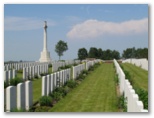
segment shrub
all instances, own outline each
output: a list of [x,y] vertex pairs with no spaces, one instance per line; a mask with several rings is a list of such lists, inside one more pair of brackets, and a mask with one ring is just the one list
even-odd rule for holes
[[10,85],[4,81],[4,89],[8,87]]
[[19,73],[23,73],[23,72],[22,68],[21,70],[16,71]]
[[46,74],[45,73],[41,73],[40,76],[45,76]]
[[124,110],[122,111],[127,112],[127,105],[126,100],[124,96],[124,94],[118,97],[118,108]]
[[19,83],[23,82],[24,81],[20,78],[16,78],[18,77],[11,79],[10,81],[10,85],[15,86]]
[[139,98],[143,103],[145,109],[148,109],[148,91],[146,91],[142,89],[138,88],[140,89],[137,89],[135,90],[139,97]]
[[42,96],[39,100],[40,106],[51,106],[52,100],[53,99],[49,96]]
[[35,112],[48,112],[48,110],[52,107],[44,106],[38,106],[40,107],[36,107]]
[[38,79],[39,78],[37,74],[35,74],[34,77],[36,79]]
[[52,64],[49,64],[48,67],[51,68],[52,66]]
[[117,73],[114,78],[115,81],[117,85],[119,85],[119,81]]
[[51,97],[54,99],[52,100],[60,101],[58,100],[62,99],[63,95],[61,92],[54,91],[51,95]]
[[66,94],[70,92],[70,88],[67,86],[65,86],[64,89],[64,95],[68,95]]
[[82,73],[82,74],[86,74],[87,76],[88,72],[87,70],[83,70]]
[[77,80],[82,80],[86,77],[82,74],[80,74],[77,78]]
[[94,71],[94,66],[90,66],[88,70],[89,71]]
[[66,86],[70,87],[68,88],[73,88],[77,86],[77,82],[73,80],[69,80],[68,82],[67,80]]
[[59,87],[55,89],[55,92],[57,92],[61,94],[63,97],[64,95],[64,88],[63,87]]

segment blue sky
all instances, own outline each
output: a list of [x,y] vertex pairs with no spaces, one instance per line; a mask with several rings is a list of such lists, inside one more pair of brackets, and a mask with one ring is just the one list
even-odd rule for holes
[[74,4],[68,5],[60,4],[62,5],[50,4],[33,4],[29,5],[23,4],[5,4],[4,7],[4,61],[12,60],[17,61],[21,60],[32,61],[38,61],[40,57],[40,53],[43,49],[43,28],[44,22],[46,19],[48,27],[47,31],[48,49],[53,60],[57,60],[59,56],[54,52],[56,43],[60,40],[64,40],[68,45],[68,51],[66,51],[61,59],[72,59],[77,58],[77,53],[79,48],[85,47],[88,51],[90,47],[102,48],[104,50],[109,49],[114,50],[118,50],[121,54],[124,49],[132,47],[141,48],[148,47],[148,4],[131,4],[133,5],[125,4],[118,5],[96,4]]

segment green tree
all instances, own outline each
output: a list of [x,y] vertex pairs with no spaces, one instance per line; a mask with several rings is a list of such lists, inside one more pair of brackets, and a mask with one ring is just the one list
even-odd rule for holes
[[128,48],[122,52],[124,53],[121,55],[125,58],[135,58],[136,56],[136,51],[134,47],[132,48]]
[[64,55],[63,54],[67,49],[68,51],[68,48],[67,43],[61,40],[56,44],[55,48],[55,52],[58,54],[59,58],[60,61],[60,57]]
[[81,60],[86,59],[88,56],[87,50],[84,48],[80,48],[78,51],[78,58]]
[[120,57],[120,53],[118,51],[114,50],[112,52],[112,59],[119,59]]
[[147,58],[148,60],[148,48],[142,48],[144,49],[141,48],[135,49],[135,47],[131,48],[128,48],[122,52],[124,53],[121,55],[125,58]]
[[97,48],[93,47],[91,47],[89,51],[88,57],[91,58],[98,58],[98,52]]
[[99,59],[103,59],[103,52],[101,48],[99,48],[98,51],[98,57]]

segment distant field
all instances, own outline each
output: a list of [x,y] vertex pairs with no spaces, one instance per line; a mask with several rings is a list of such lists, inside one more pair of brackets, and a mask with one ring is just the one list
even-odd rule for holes
[[148,91],[148,71],[147,71],[143,69],[141,69],[141,68],[131,64],[127,63],[122,63],[122,65],[126,71],[130,71],[128,72],[130,73],[132,78],[134,82],[134,87],[137,88],[141,88],[147,91]]
[[100,66],[93,72],[87,76],[85,80],[83,80],[81,84],[76,88],[71,91],[67,96],[57,103],[54,107],[50,109],[50,111],[55,112],[116,112],[118,111],[117,106],[117,102],[116,85],[114,79],[114,71],[113,64],[109,63],[111,64],[103,64]]

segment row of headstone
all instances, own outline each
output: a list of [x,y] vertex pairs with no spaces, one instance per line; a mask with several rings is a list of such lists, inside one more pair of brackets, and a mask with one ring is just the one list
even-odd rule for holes
[[4,80],[8,85],[10,81],[10,80],[16,77],[17,72],[14,68],[13,70],[4,71]]
[[4,93],[7,94],[3,96],[6,96],[3,98],[7,100],[5,100],[6,108],[6,112],[10,112],[11,110],[20,109],[29,110],[30,108],[33,104],[33,96],[32,89],[33,91],[32,83],[31,81],[27,81],[24,83],[20,83],[16,86],[10,86],[6,88],[6,92]]
[[83,70],[85,70],[85,64],[83,63],[84,64],[80,64],[76,66],[73,66],[73,79],[76,79]]
[[87,62],[86,63],[86,70],[89,70],[90,67],[94,65],[94,61],[89,61]]
[[145,58],[141,58],[143,59],[127,59],[122,61],[122,63],[130,63],[142,68],[143,69],[147,70],[148,72],[148,60]]
[[9,63],[4,65],[4,70],[8,70],[13,69],[20,70],[27,67],[35,66],[47,64],[51,64],[48,62],[21,62],[17,63]]
[[65,60],[65,64],[68,65],[79,64],[80,62],[80,60]]
[[58,71],[59,67],[63,67],[67,65],[79,64],[80,62],[80,60],[67,60],[63,62],[56,61],[58,62],[56,62],[52,63],[52,72],[54,72]]
[[23,78],[24,80],[31,79],[35,77],[35,75],[40,76],[40,74],[44,73],[42,74],[47,73],[48,73],[48,64],[43,64],[41,65],[32,66],[24,68],[23,69]]
[[45,76],[42,77],[42,96],[48,96],[50,92],[51,94],[53,91],[54,90],[58,87],[63,86],[67,81],[71,79],[70,76],[71,78],[71,69],[64,69],[66,70],[62,70],[58,72],[53,73],[49,75]]
[[123,92],[126,99],[127,97],[127,112],[148,112],[148,110],[145,110],[143,104],[143,103],[141,100],[140,102],[138,96],[135,92],[135,91],[129,81],[130,80],[125,79],[125,75],[117,61],[114,59],[113,61],[116,68],[116,72],[118,75],[119,80],[120,92],[122,96]]
[[65,62],[54,62],[56,63],[52,63],[52,72],[54,72],[58,71],[59,67],[61,67],[65,66]]

